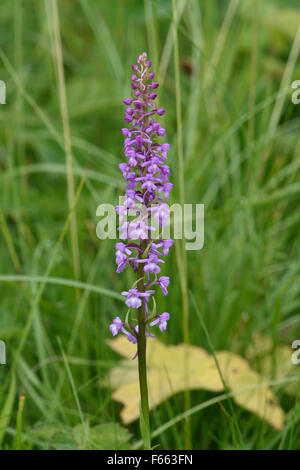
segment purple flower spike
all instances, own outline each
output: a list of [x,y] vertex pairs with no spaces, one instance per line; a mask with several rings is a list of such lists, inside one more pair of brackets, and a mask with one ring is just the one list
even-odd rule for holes
[[[139,309],[131,316],[140,320],[133,325],[122,322],[120,318],[116,316],[109,328],[114,337],[121,331],[133,345],[138,342],[139,334],[139,326],[148,339],[155,336],[147,328],[158,324],[160,331],[165,331],[170,316],[168,312],[153,316],[151,312],[151,296],[155,294],[155,290],[149,290],[155,285],[162,290],[163,295],[167,295],[170,278],[166,276],[157,276],[161,271],[164,262],[163,257],[167,256],[174,240],[161,238],[160,229],[166,225],[170,216],[169,206],[166,202],[173,185],[169,180],[171,172],[169,167],[166,163],[167,155],[170,145],[160,140],[165,134],[165,130],[156,119],[165,114],[165,109],[157,107],[155,100],[157,96],[158,82],[154,81],[154,73],[150,70],[152,65],[145,52],[137,57],[137,63],[132,66],[131,83],[131,97],[124,99],[125,109],[125,121],[129,126],[121,129],[124,137],[124,153],[125,159],[119,166],[126,183],[125,199],[116,208],[119,218],[119,230],[121,242],[116,243],[116,255],[117,273],[122,272],[128,264],[137,274],[137,280],[130,290],[122,292],[129,311],[127,317],[131,321],[135,321],[131,317],[130,309]],[[127,218],[136,211],[136,218]]]

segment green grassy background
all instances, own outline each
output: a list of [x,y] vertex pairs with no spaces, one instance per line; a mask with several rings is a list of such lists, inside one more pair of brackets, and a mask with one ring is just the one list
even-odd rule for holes
[[[0,337],[7,345],[7,366],[0,366],[0,440],[3,448],[48,448],[52,425],[60,446],[73,447],[69,431],[84,420],[107,431],[108,423],[119,422],[120,405],[111,399],[111,391],[100,386],[107,372],[119,359],[104,342],[110,337],[108,326],[112,317],[126,313],[118,293],[131,285],[131,273],[115,274],[114,242],[96,238],[96,207],[103,202],[116,203],[124,188],[118,164],[122,159],[123,99],[129,95],[131,66],[139,52],[148,51],[160,82],[159,104],[168,110],[162,120],[171,146],[169,158],[174,184],[172,203],[179,200],[179,184],[183,176],[178,172],[176,102],[172,21],[172,2],[168,0],[59,0],[57,17],[53,0],[6,0],[0,6],[0,78],[7,84],[7,104],[0,107],[0,121]],[[179,73],[182,110],[184,173],[186,203],[205,203],[205,245],[202,251],[188,253],[187,285],[198,306],[215,349],[224,349],[245,355],[256,332],[271,338],[273,351],[299,337],[300,277],[299,213],[300,191],[300,106],[291,104],[291,82],[300,78],[300,10],[297,0],[178,0]],[[234,404],[234,418],[228,402],[208,407],[192,416],[190,447],[194,449],[277,449],[300,448],[299,404],[296,397],[287,397],[284,386],[275,391],[287,415],[285,429],[277,431]],[[170,345],[183,341],[180,272],[173,249],[163,273],[171,276],[169,296],[158,300],[160,310],[171,312],[168,332],[159,338]],[[153,431],[183,411],[183,396],[179,394],[160,405],[152,414],[151,425]],[[155,438],[153,442],[163,448],[184,448],[184,424],[180,422]],[[189,315],[190,342],[209,349],[206,336],[190,298]],[[214,395],[207,392],[192,392],[191,406],[203,402]],[[127,428],[132,435],[130,445],[136,445],[140,438],[138,423]],[[26,394],[22,423],[18,414],[18,396]],[[82,180],[74,217],[68,213]],[[240,431],[237,436],[233,431],[233,419]],[[62,53],[65,81],[61,78]],[[86,179],[81,179],[88,164]],[[47,274],[46,284],[40,278]],[[59,27],[62,46],[57,35]]]

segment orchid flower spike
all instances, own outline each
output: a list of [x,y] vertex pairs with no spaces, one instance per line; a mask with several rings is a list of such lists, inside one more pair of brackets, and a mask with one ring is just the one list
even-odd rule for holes
[[[173,186],[169,179],[171,173],[169,167],[166,163],[169,144],[160,140],[166,132],[156,119],[165,114],[165,109],[158,107],[155,102],[157,95],[158,82],[154,81],[154,74],[151,70],[151,61],[147,59],[147,54],[143,53],[137,59],[137,63],[132,66],[133,72],[131,76],[131,97],[123,100],[126,107],[124,119],[128,127],[123,127],[125,162],[120,163],[119,167],[127,184],[124,202],[116,208],[120,221],[119,231],[122,242],[116,243],[116,253],[117,273],[124,271],[128,265],[142,277],[127,291],[122,292],[127,307],[136,311],[143,309],[144,315],[145,333],[148,338],[154,336],[147,328],[157,325],[161,331],[165,331],[170,315],[167,311],[159,315],[155,312],[150,315],[148,304],[150,299],[156,292],[152,289],[156,284],[162,291],[163,295],[167,295],[170,278],[166,276],[158,276],[164,264],[163,257],[167,256],[174,240],[170,239],[164,240],[158,236],[154,237],[155,228],[150,223],[151,217],[158,225],[159,229],[166,225],[170,214],[166,201]],[[136,343],[139,336],[139,324],[132,325],[123,321],[117,316],[110,325],[110,331],[114,337],[121,331],[129,341]],[[138,207],[139,216],[136,220],[126,221],[129,211]]]

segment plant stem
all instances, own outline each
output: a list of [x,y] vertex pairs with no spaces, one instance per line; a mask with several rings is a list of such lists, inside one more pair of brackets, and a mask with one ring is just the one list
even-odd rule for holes
[[16,450],[21,450],[21,443],[22,423],[23,411],[25,400],[25,396],[23,393],[19,398],[18,409],[17,416],[16,435],[15,439],[14,448]]
[[[178,25],[177,14],[177,4],[176,0],[172,0],[173,20],[174,55],[175,81],[176,107],[177,133],[178,173],[179,171],[179,183],[180,203],[183,211],[185,200],[184,175],[183,144],[182,117],[181,104],[180,77],[179,52],[177,29]],[[182,235],[181,246],[179,249],[179,269],[182,300],[182,315],[183,337],[185,348],[184,363],[185,361],[185,377],[184,408],[186,412],[191,406],[191,399],[189,387],[189,369],[188,365],[189,353],[188,347],[190,342],[189,335],[189,305],[187,279],[188,271],[187,258],[185,245],[184,225],[182,221]],[[185,425],[185,448],[189,450],[191,443],[191,432],[190,419],[187,419]]]
[[[68,195],[69,211],[74,205],[75,195],[73,169],[73,158],[72,151],[71,134],[67,101],[65,80],[63,60],[62,47],[57,0],[52,0],[52,8],[51,13],[53,33],[55,61],[57,69],[58,88],[61,117],[62,121],[64,146],[66,159],[67,193]],[[74,272],[76,280],[80,280],[81,274],[79,248],[76,211],[72,211],[72,214],[70,222],[71,242],[73,260]],[[77,290],[79,298],[81,296]]]
[[253,5],[252,33],[252,42],[251,59],[250,80],[249,89],[250,87],[249,98],[249,111],[248,132],[249,146],[252,141],[254,136],[255,122],[255,111],[256,89],[257,70],[258,38],[258,5],[257,0],[254,0]]
[[[144,444],[144,449],[151,449],[150,436],[149,411],[147,378],[146,359],[146,346],[145,321],[145,308],[143,302],[141,306],[138,310],[138,325],[139,327],[137,348],[138,352],[138,366],[140,390],[141,404],[140,426]],[[145,292],[144,281],[143,263],[139,263],[139,266],[137,276],[138,281],[137,285],[139,292]],[[142,245],[142,252],[144,252],[146,245],[145,240]]]

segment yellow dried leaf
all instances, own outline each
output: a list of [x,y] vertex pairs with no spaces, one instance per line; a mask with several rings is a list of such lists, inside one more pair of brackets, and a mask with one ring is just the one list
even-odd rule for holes
[[[195,346],[175,345],[167,346],[153,338],[147,345],[147,364],[150,410],[169,397],[186,389],[201,389],[219,392],[223,391],[223,384],[213,357],[203,349]],[[255,388],[264,381],[257,373],[250,368],[247,361],[239,356],[226,351],[215,353],[227,387],[236,393],[243,389],[252,388],[251,390],[236,394],[233,399],[244,408],[255,413],[262,418],[266,420],[277,429],[282,429],[284,418],[284,413],[272,391],[265,387]],[[113,340],[108,341],[109,346],[114,350],[127,358],[116,367],[111,370],[106,382],[116,389],[112,398],[124,404],[121,414],[122,420],[126,425],[139,417],[139,388],[137,362],[131,360],[136,351],[136,346],[128,342],[126,338],[121,336]]]
[[[283,379],[290,376],[293,376],[295,372],[295,367],[291,361],[292,351],[290,346],[279,345],[273,351],[272,342],[272,338],[257,333],[253,336],[251,345],[246,352],[248,358],[258,365],[260,371],[265,380],[276,379]],[[297,392],[298,386],[297,381],[286,385],[284,389],[285,393],[293,395]]]
[[281,429],[284,421],[284,413],[280,406],[276,397],[270,388],[259,386],[266,381],[264,377],[262,377],[250,367],[247,361],[239,356],[226,351],[216,353],[217,358],[227,387],[234,392],[238,392],[239,390],[249,388],[249,391],[238,393],[233,397],[236,403],[248,410],[256,414],[270,423],[275,429]]
[[[284,378],[295,374],[295,365],[291,362],[292,353],[293,351],[291,347],[281,345],[276,347],[276,348],[272,355],[269,354],[262,358],[260,363],[262,370],[262,374],[269,379],[273,378],[276,379]],[[289,384],[285,389],[286,392],[292,394],[296,393],[297,387],[297,382]]]

